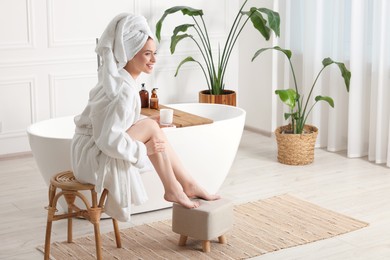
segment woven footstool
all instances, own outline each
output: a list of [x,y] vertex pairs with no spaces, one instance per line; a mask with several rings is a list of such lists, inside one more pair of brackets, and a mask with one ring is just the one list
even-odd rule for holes
[[191,237],[202,241],[202,248],[204,252],[210,252],[210,240],[218,237],[219,243],[223,244],[227,243],[226,238],[224,234],[233,226],[233,206],[232,202],[226,199],[218,199],[220,200],[210,201],[200,200],[200,206],[197,208],[189,209],[175,203],[173,204],[172,223],[172,231],[180,235],[179,246],[183,246],[186,245],[187,238]]

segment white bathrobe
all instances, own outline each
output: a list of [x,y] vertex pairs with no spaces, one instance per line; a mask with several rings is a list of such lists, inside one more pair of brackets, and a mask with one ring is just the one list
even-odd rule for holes
[[105,207],[106,213],[119,221],[130,221],[131,203],[138,205],[144,203],[148,198],[137,168],[142,168],[147,162],[146,148],[143,143],[132,139],[125,131],[140,118],[140,101],[138,90],[132,77],[124,70],[119,70],[120,74],[124,80],[121,88],[113,100],[108,96],[102,84],[97,85],[90,93],[90,98],[87,106],[80,116],[75,117],[76,132],[72,142],[72,160],[75,177],[81,182],[95,184],[97,192],[101,192],[105,187],[109,191]]
[[130,60],[142,49],[148,38],[154,38],[145,18],[141,16],[125,13],[116,16],[108,25],[102,35],[96,48],[96,52],[102,59],[102,65],[99,69],[98,82],[95,88],[91,90],[87,106],[81,114],[75,118],[76,129],[71,148],[72,165],[75,177],[81,182],[95,184],[97,192],[101,192],[105,189],[109,190],[104,212],[120,221],[130,221],[131,203],[138,205],[143,203],[148,199],[138,169],[143,167],[148,161],[145,145],[141,142],[132,139],[126,132],[140,117],[140,102],[139,91],[134,80],[128,72],[123,69],[128,60]]

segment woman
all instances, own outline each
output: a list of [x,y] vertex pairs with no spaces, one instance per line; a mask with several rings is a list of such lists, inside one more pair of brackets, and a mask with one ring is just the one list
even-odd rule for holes
[[74,174],[79,181],[95,184],[98,193],[105,188],[109,191],[105,207],[106,213],[116,219],[122,221],[130,221],[130,203],[141,204],[147,200],[147,195],[139,174],[138,169],[143,167],[148,156],[162,182],[165,191],[164,198],[168,201],[178,203],[188,208],[198,207],[200,203],[189,198],[196,197],[211,200],[219,199],[218,195],[211,195],[201,188],[187,172],[176,155],[156,121],[150,118],[140,120],[140,99],[135,81],[141,73],[151,73],[156,60],[156,47],[153,35],[144,17],[127,14],[120,14],[113,19],[103,33],[96,48],[96,52],[102,59],[102,65],[99,69],[98,84],[91,90],[88,104],[82,113],[75,118],[76,129],[72,144],[72,163]]

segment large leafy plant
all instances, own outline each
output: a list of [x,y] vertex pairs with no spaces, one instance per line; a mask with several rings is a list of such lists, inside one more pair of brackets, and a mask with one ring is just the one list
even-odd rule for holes
[[[187,38],[191,39],[195,43],[201,54],[204,62],[200,62],[189,56],[182,60],[179,64],[176,70],[175,77],[177,75],[181,66],[188,62],[194,62],[198,63],[202,70],[207,82],[208,88],[211,94],[218,95],[223,94],[225,84],[224,80],[226,71],[230,56],[240,34],[247,23],[250,20],[257,31],[268,41],[272,30],[278,37],[280,33],[280,18],[278,13],[266,8],[251,7],[248,11],[242,11],[248,0],[245,0],[239,10],[232,25],[225,43],[221,49],[219,46],[217,58],[213,55],[212,48],[206,24],[203,18],[203,10],[185,6],[176,6],[166,10],[156,25],[156,35],[158,40],[161,41],[161,31],[163,22],[167,16],[180,11],[184,15],[191,17],[194,22],[179,25],[174,28],[170,46],[171,55],[175,52],[176,47],[178,43]],[[197,38],[188,33],[190,30],[196,32]],[[265,15],[267,19],[262,16]]]
[[291,63],[292,52],[289,50],[280,48],[279,46],[269,48],[263,48],[257,51],[253,56],[252,61],[263,52],[267,50],[276,50],[282,52],[288,59],[292,74],[294,83],[295,89],[288,89],[276,90],[275,92],[279,97],[281,101],[289,107],[289,113],[285,113],[284,116],[285,120],[291,119],[291,123],[292,133],[297,134],[302,134],[304,129],[305,124],[308,117],[314,106],[320,101],[324,101],[329,104],[333,109],[334,105],[334,102],[332,98],[328,96],[323,96],[319,95],[314,98],[314,103],[309,107],[309,102],[313,92],[313,90],[321,74],[325,68],[332,64],[336,64],[338,67],[344,80],[345,86],[348,93],[349,91],[351,73],[346,67],[344,63],[334,61],[330,58],[323,59],[322,63],[323,67],[322,68],[317,75],[310,89],[309,95],[305,96],[300,94],[298,88],[295,74],[292,62]]

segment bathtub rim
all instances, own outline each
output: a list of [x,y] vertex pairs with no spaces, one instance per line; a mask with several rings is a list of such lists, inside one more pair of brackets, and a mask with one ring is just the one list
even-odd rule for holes
[[74,116],[73,115],[71,116],[66,116],[51,118],[36,122],[28,126],[26,130],[28,136],[35,136],[43,138],[61,140],[68,140],[73,138],[73,133],[72,136],[49,136],[38,132],[40,131],[35,131],[34,129],[39,127],[41,125],[48,123],[52,124],[54,120],[62,121],[66,120],[66,122],[71,121],[74,123],[73,118],[74,120]]
[[[74,125],[74,119],[76,115],[71,115],[69,116],[64,116],[51,118],[43,120],[33,123],[27,127],[26,131],[28,135],[36,136],[49,139],[66,140],[72,139],[74,135],[65,137],[66,136],[50,136],[40,133],[34,129],[39,127],[39,125],[43,125],[47,123],[53,123],[53,120],[59,120],[57,121],[68,120],[72,120]],[[219,120],[211,119],[213,120],[213,124],[229,120],[233,120],[236,118],[247,115],[244,109],[238,107],[221,104],[197,103],[172,103],[165,106],[171,106],[180,110],[182,110],[181,106],[187,106],[185,105],[192,106],[197,105],[203,107],[222,107],[233,110],[237,111],[237,114],[232,117]],[[180,129],[175,127],[163,127],[164,131],[174,131]],[[193,127],[204,127],[205,125],[190,126]]]

